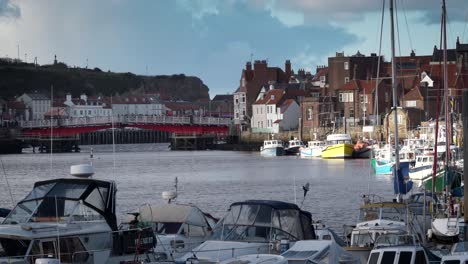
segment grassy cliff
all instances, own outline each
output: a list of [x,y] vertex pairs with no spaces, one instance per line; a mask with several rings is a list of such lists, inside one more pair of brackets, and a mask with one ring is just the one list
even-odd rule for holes
[[97,68],[92,69],[74,68],[70,68],[61,62],[55,65],[36,66],[32,64],[4,62],[0,61],[0,97],[9,98],[27,92],[37,91],[46,94],[50,94],[50,87],[54,86],[54,97],[65,96],[68,92],[77,97],[81,94],[111,96],[129,94],[160,93],[163,99],[173,99],[190,101],[195,102],[203,102],[209,100],[209,89],[198,77],[186,76],[182,74],[166,76],[142,76],[129,73],[124,73],[104,72]]

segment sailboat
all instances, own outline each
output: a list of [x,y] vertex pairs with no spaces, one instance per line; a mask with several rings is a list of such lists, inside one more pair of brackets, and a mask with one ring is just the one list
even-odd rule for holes
[[[445,209],[441,212],[436,212],[435,218],[432,222],[430,234],[434,236],[437,240],[455,242],[457,242],[460,231],[460,221],[465,222],[453,211],[452,195],[454,194],[450,191],[455,187],[460,187],[453,184],[457,182],[457,178],[460,177],[460,173],[456,173],[453,168],[449,166],[451,162],[451,153],[450,149],[451,137],[451,126],[448,99],[448,85],[447,62],[447,47],[446,24],[446,9],[445,0],[443,0],[442,13],[442,24],[443,46],[443,69],[444,91],[445,121],[445,158],[443,174],[439,173],[439,175],[443,175],[443,178],[437,175],[436,174],[437,146],[437,136],[436,141],[434,155],[434,166],[432,182],[433,191],[436,186],[437,177],[443,180],[446,200]],[[436,128],[438,125],[438,119],[437,119]],[[448,205],[447,202],[447,193],[448,197]],[[459,182],[461,186],[461,180]]]

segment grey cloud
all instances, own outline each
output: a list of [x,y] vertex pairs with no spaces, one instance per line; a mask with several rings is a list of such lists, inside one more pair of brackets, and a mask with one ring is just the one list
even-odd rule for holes
[[[303,13],[306,17],[306,21],[316,22],[324,19],[327,20],[331,19],[337,22],[349,21],[358,19],[366,13],[373,12],[381,12],[382,1],[376,0],[287,0],[256,0],[257,5],[260,2],[271,7],[272,4],[276,10],[284,9]],[[418,0],[393,0],[401,14],[405,10],[408,12],[421,12],[423,15],[423,22],[431,24],[440,22],[441,6],[441,1],[435,0],[424,1]],[[447,11],[449,20],[454,21],[464,21],[468,10],[467,0],[449,0],[447,3]],[[390,1],[386,0],[387,9]]]
[[20,9],[16,4],[14,4],[9,0],[0,0],[0,17],[7,17],[16,18],[20,17],[21,14]]

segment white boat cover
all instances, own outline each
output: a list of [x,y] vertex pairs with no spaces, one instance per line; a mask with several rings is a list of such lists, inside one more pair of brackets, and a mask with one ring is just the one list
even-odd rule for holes
[[359,259],[351,253],[346,251],[336,243],[330,240],[301,240],[303,241],[298,241],[288,250],[281,255],[288,260],[288,263],[307,263],[307,260],[312,261],[315,263],[341,263],[356,264],[361,263]]
[[169,223],[184,223],[196,226],[207,227],[207,222],[204,215],[200,209],[194,206],[189,205],[169,204],[163,204],[161,205],[148,205],[144,206],[139,209],[139,213],[138,220],[144,222]]

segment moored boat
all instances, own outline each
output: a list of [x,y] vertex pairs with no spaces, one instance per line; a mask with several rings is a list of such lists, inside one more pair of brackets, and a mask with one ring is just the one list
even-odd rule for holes
[[304,147],[304,145],[302,141],[296,138],[294,139],[289,141],[288,144],[288,145],[284,150],[285,155],[299,155],[300,153],[300,148]]
[[352,158],[353,153],[354,149],[354,146],[352,142],[350,134],[332,134],[327,136],[326,145],[322,152],[322,158],[327,159],[331,159],[336,158],[340,159],[345,158]]
[[262,147],[260,149],[261,155],[264,156],[283,156],[284,154],[284,146],[282,141],[280,140],[265,140]]
[[300,153],[301,157],[321,157],[323,148],[325,147],[325,142],[321,141],[310,141],[307,143],[307,147],[304,147],[300,148]]
[[367,142],[359,140],[354,146],[353,154],[353,158],[364,158],[366,159],[371,158],[372,150],[372,149]]

